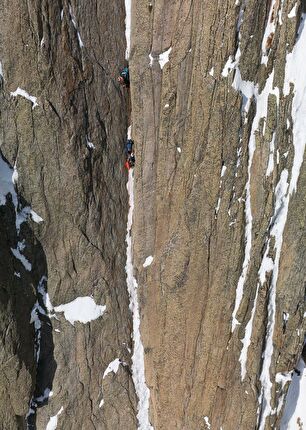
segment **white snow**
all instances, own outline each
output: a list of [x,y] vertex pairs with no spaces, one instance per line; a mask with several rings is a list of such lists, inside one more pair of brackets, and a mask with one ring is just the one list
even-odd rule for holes
[[116,374],[118,370],[121,363],[121,362],[119,358],[117,358],[111,362],[106,369],[103,375],[103,379],[110,373],[112,372]]
[[182,151],[180,147],[177,147],[177,150],[180,154]]
[[306,426],[306,409],[305,405],[306,391],[306,368],[303,359],[300,360],[296,369],[300,372],[299,376],[295,371],[293,374],[292,381],[289,388],[286,400],[285,407],[280,426],[280,430],[303,430]]
[[205,415],[204,420],[208,430],[212,429],[211,428],[210,421],[209,423],[209,418],[210,417],[206,416]]
[[75,322],[87,323],[96,319],[103,315],[104,311],[106,310],[106,306],[96,304],[92,297],[79,297],[71,302],[54,307],[54,312],[64,312],[64,316],[66,320],[70,322],[73,326]]
[[2,79],[4,77],[3,72],[3,68],[1,60],[0,63],[0,75]]
[[219,197],[217,203],[216,207],[215,208],[215,217],[218,213],[220,208],[221,201],[221,197]]
[[149,63],[150,67],[152,67],[154,60],[154,58],[150,52],[149,57],[150,62]]
[[259,398],[259,403],[262,407],[259,424],[259,430],[264,430],[266,418],[272,413],[271,400],[272,396],[271,393],[272,383],[270,377],[270,369],[273,353],[273,336],[275,323],[276,307],[276,287],[278,276],[279,264],[281,252],[284,228],[286,223],[288,207],[288,193],[287,195],[288,185],[287,181],[288,177],[288,171],[284,169],[275,190],[275,206],[274,215],[271,221],[272,228],[270,234],[275,237],[275,258],[273,268],[271,285],[269,294],[268,311],[268,321],[266,331],[265,349],[263,353],[263,360],[260,378],[261,384],[261,392]]
[[279,399],[276,413],[279,414],[283,406],[284,398],[285,392],[284,394],[284,389],[287,383],[289,383],[292,379],[292,372],[288,373],[277,373],[275,378],[275,382],[281,386],[279,390],[278,388],[278,393],[280,390],[281,394],[279,398]]
[[213,77],[214,75],[214,67],[212,67],[209,72],[209,75]]
[[149,255],[151,256],[148,256],[143,264],[144,269],[145,268],[151,265],[152,263],[154,258],[152,257],[154,256]]
[[306,139],[306,126],[305,122],[306,108],[306,76],[300,73],[301,67],[304,63],[304,55],[306,47],[306,36],[305,21],[306,15],[303,13],[297,41],[291,53],[287,54],[286,63],[284,87],[284,94],[288,95],[290,91],[290,82],[294,87],[291,116],[293,124],[293,135],[294,157],[290,180],[288,184],[289,172],[285,169],[281,172],[280,179],[275,190],[275,208],[274,215],[271,221],[271,236],[275,236],[275,256],[271,287],[269,296],[268,313],[268,324],[265,343],[266,347],[263,356],[262,372],[260,378],[262,386],[260,398],[260,403],[263,405],[261,415],[259,430],[264,430],[266,418],[272,413],[271,403],[271,392],[270,369],[273,352],[273,336],[275,323],[276,305],[276,289],[283,238],[283,234],[286,224],[290,197],[296,190],[299,175],[304,155]]
[[[236,317],[243,296],[244,286],[248,270],[251,257],[252,239],[252,227],[253,221],[251,205],[251,173],[253,158],[256,146],[256,141],[255,137],[258,129],[260,119],[267,117],[268,100],[269,94],[274,94],[277,98],[279,93],[278,88],[273,88],[274,69],[267,80],[264,88],[260,94],[258,92],[258,86],[253,84],[253,91],[249,93],[250,85],[247,85],[247,94],[245,94],[246,100],[244,106],[245,112],[249,107],[250,96],[254,95],[256,102],[256,114],[253,121],[248,147],[249,154],[248,165],[248,178],[246,186],[245,219],[246,217],[245,236],[245,254],[242,271],[238,283],[236,291],[236,297],[234,310],[232,316],[232,332],[239,323]],[[245,90],[245,85],[241,86],[239,81],[238,89],[243,92],[241,89]]]
[[91,142],[86,136],[86,146],[90,149],[95,149],[95,147],[93,143],[94,142]]
[[303,159],[305,148],[306,138],[305,134],[306,130],[305,118],[306,112],[306,76],[300,72],[304,68],[305,62],[306,39],[305,20],[306,14],[302,14],[302,22],[299,29],[299,37],[291,53],[287,54],[286,61],[284,91],[284,95],[288,95],[290,92],[290,83],[294,83],[294,95],[292,105],[292,111],[291,115],[293,124],[293,142],[295,151],[292,172],[292,177],[290,182],[289,191],[291,195],[296,189],[298,179]]
[[17,163],[18,162],[15,162],[13,170],[12,180],[13,184],[17,185],[18,179]]
[[271,142],[270,143],[270,150],[268,164],[266,173],[266,177],[271,176],[269,175],[273,172],[274,166],[274,160],[275,142],[275,133],[274,131]]
[[241,380],[243,381],[246,375],[246,369],[248,353],[248,349],[251,343],[252,330],[253,326],[254,317],[255,315],[259,289],[264,283],[266,279],[266,274],[272,271],[274,267],[274,263],[272,259],[268,257],[269,247],[269,241],[266,248],[266,249],[260,268],[258,272],[259,278],[260,283],[257,283],[256,292],[250,319],[246,325],[244,338],[241,341],[243,346],[242,347],[239,359],[241,366]]
[[32,266],[31,264],[24,255],[21,254],[21,252],[24,248],[24,246],[22,242],[18,242],[17,244],[17,248],[15,249],[11,248],[11,251],[15,257],[19,260],[27,271],[31,271],[32,270]]
[[75,16],[73,13],[71,5],[69,3],[69,12],[70,18],[73,24],[73,25],[77,32],[77,35],[80,48],[82,48],[84,47],[84,43],[83,42],[79,31],[78,28]]
[[296,16],[297,6],[297,2],[292,8],[288,15],[288,19],[289,17],[290,19],[295,17]]
[[131,0],[125,0],[125,9],[126,13],[125,24],[125,28],[126,42],[127,44],[125,57],[127,61],[129,59],[130,51],[131,31]]
[[104,404],[105,403],[103,398],[102,398],[99,404],[99,408],[101,408]]
[[30,214],[32,219],[35,223],[40,223],[44,221],[37,213],[32,210],[30,210]]
[[170,107],[169,106],[168,102],[167,105],[166,103],[164,107],[166,108]]
[[37,98],[35,97],[30,95],[29,93],[22,89],[18,87],[16,91],[10,93],[12,97],[15,97],[19,96],[23,97],[28,100],[32,103],[32,109],[34,109],[37,105],[38,107]]
[[159,61],[158,59],[161,69],[169,62],[169,54],[171,53],[172,47],[170,47],[170,48],[159,55]]
[[[222,179],[225,174],[227,167],[224,165],[223,164],[220,175],[219,190],[221,190],[223,180]],[[219,196],[216,207],[215,208],[215,218],[217,218],[217,215],[219,211],[221,202],[221,197]]]
[[0,205],[5,205],[6,203],[6,195],[11,194],[15,208],[17,208],[18,202],[17,197],[14,186],[13,177],[14,173],[13,169],[9,166],[9,164],[5,162],[1,156],[0,157]]
[[245,329],[245,333],[244,337],[241,341],[243,345],[242,349],[240,354],[239,361],[241,365],[241,380],[243,381],[246,375],[246,369],[247,359],[248,349],[251,343],[251,339],[253,323],[256,309],[256,305],[258,296],[259,288],[260,284],[258,282],[257,286],[256,291],[253,308],[252,307],[251,317],[247,324]]
[[133,320],[133,343],[134,345],[132,359],[132,376],[138,398],[138,412],[137,416],[138,420],[138,430],[153,430],[153,428],[150,424],[149,419],[149,402],[150,392],[145,382],[144,361],[144,348],[141,340],[140,327],[140,315],[137,289],[138,291],[138,285],[133,273],[132,237],[131,236],[133,218],[134,202],[134,186],[133,171],[130,169],[127,186],[129,198],[129,207],[126,239],[127,245],[127,260],[126,264],[127,282],[127,286],[130,298],[130,308],[132,312]]
[[63,412],[63,407],[61,407],[61,408],[55,416],[51,416],[49,421],[46,427],[46,430],[55,430],[57,429],[58,419],[59,415]]

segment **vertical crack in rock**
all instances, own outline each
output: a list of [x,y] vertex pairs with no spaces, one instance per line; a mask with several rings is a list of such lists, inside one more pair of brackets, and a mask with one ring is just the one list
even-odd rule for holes
[[[134,182],[133,169],[129,169],[127,187],[129,201],[129,205],[126,240],[127,248],[127,260],[126,264],[127,286],[130,298],[130,309],[132,313],[133,323],[133,343],[132,370],[133,380],[138,398],[138,412],[137,417],[139,430],[153,430],[149,420],[149,404],[150,392],[145,380],[144,355],[144,348],[141,340],[140,321],[140,313],[138,297],[138,285],[134,276],[133,259],[132,226],[133,222],[134,202]],[[131,0],[125,0],[126,16],[125,22],[126,26],[126,41],[127,45],[126,52],[126,59],[129,60],[131,37]],[[127,129],[127,139],[132,139],[132,124]]]
[[138,417],[139,430],[154,430],[149,421],[149,402],[150,392],[145,381],[144,356],[144,348],[141,340],[140,325],[140,314],[138,298],[138,287],[137,282],[134,276],[132,248],[132,228],[134,204],[134,185],[133,170],[130,168],[127,187],[129,198],[129,208],[126,240],[127,246],[127,261],[126,265],[127,283],[130,299],[130,307],[133,317],[133,344],[132,367],[132,374],[137,396],[138,396],[138,410],[137,419]]

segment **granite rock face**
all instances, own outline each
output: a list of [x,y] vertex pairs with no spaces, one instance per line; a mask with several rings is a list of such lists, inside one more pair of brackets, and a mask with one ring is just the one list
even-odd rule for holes
[[[302,352],[305,328],[303,320],[305,305],[305,165],[300,163],[297,176],[299,152],[304,147],[305,135],[296,136],[299,110],[296,106],[299,82],[285,66],[290,62],[287,54],[293,51],[297,62],[305,32],[301,17],[305,4],[293,1],[251,2],[188,1],[183,3],[155,1],[152,8],[147,2],[135,2],[132,15],[131,84],[133,134],[136,144],[134,244],[136,273],[140,289],[146,380],[151,392],[150,417],[155,429],[225,429],[278,428],[287,384],[282,384],[282,376],[295,367]],[[144,268],[143,263],[148,255],[155,257],[151,266]]]
[[146,382],[150,392],[149,418],[154,430],[236,430],[279,428],[291,373],[302,355],[305,330],[305,196],[306,174],[303,159],[306,131],[304,125],[306,84],[301,59],[306,48],[305,2],[299,0],[243,1],[132,1],[132,27],[130,57],[131,84],[130,93],[117,85],[116,76],[125,62],[125,10],[123,1],[5,0],[0,5],[0,335],[0,428],[42,430],[51,422],[66,430],[150,430],[137,422],[138,408],[146,402],[137,398],[132,377],[133,328],[125,273],[128,202],[123,150],[127,127],[131,122],[136,151],[132,237],[135,277],[137,281]]
[[[58,414],[58,427],[68,429],[136,429],[136,398],[130,370],[131,318],[125,277],[127,207],[126,174],[123,170],[123,150],[127,127],[128,107],[127,94],[115,81],[125,55],[125,15],[124,2],[90,1],[2,1],[0,19],[0,56],[2,73],[0,99],[0,137],[1,157],[19,173],[16,188],[18,202],[15,209],[8,192],[5,204],[1,206],[1,354],[0,414],[1,428],[9,429],[25,428],[25,414],[29,428],[45,429],[50,417]],[[106,306],[103,315],[85,324],[76,321],[73,326],[66,315],[53,309],[79,297],[91,297],[97,305]],[[118,357],[121,361],[118,371],[103,378],[106,367]],[[28,221],[16,229],[16,214],[27,214]],[[10,248],[19,250],[16,258]],[[30,214],[30,206],[36,215]]]

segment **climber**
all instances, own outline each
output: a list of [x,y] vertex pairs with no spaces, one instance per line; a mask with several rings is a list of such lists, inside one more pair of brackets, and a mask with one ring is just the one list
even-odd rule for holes
[[129,68],[127,67],[126,67],[120,72],[120,76],[118,78],[118,82],[123,86],[127,88],[131,87],[130,86],[129,72]]
[[135,165],[135,156],[134,152],[131,152],[128,157],[128,161],[131,168],[133,168]]
[[134,143],[133,140],[129,139],[128,139],[126,143],[125,150],[127,155],[132,153],[133,151],[133,147]]
[[125,162],[124,167],[128,170],[129,170],[135,166],[135,156],[133,152],[127,154],[127,158]]

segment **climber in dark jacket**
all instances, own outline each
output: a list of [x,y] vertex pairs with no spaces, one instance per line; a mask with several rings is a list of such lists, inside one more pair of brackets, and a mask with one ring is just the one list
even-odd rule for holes
[[132,141],[134,140],[128,139],[126,143],[126,147],[125,148],[126,154],[130,154],[133,152],[133,148],[134,142]]
[[126,67],[120,72],[120,76],[118,78],[118,82],[123,86],[127,88],[131,87],[130,86],[129,72],[129,68],[127,67]]

